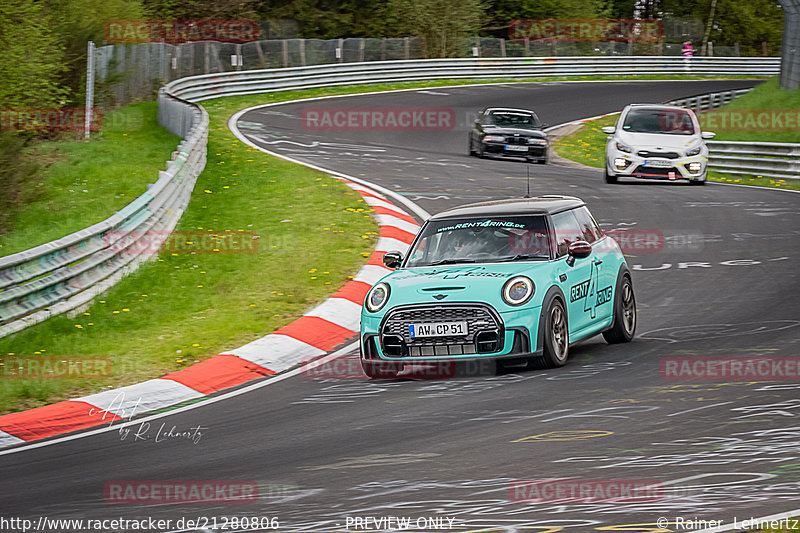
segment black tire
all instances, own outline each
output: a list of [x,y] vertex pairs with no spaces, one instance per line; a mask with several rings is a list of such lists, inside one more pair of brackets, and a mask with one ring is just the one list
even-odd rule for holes
[[543,353],[541,357],[541,362],[544,367],[549,368],[561,367],[566,363],[569,353],[569,343],[568,322],[566,310],[564,304],[560,298],[554,298],[550,304],[547,312],[544,317],[543,344]]
[[612,328],[602,333],[605,339],[609,344],[630,342],[634,338],[637,322],[637,318],[635,297],[631,280],[628,274],[624,274],[615,295],[614,301],[613,318],[613,324]]
[[403,365],[399,363],[375,363],[362,360],[361,362],[364,373],[371,379],[391,379],[396,378],[399,373],[403,370]]
[[476,156],[477,154],[475,150],[473,148],[473,139],[471,134],[469,137],[468,146],[468,150],[469,156]]
[[605,179],[606,183],[611,184],[616,184],[617,182],[617,176],[612,174],[609,174],[607,168],[606,168],[604,172]]
[[706,183],[706,181],[704,180],[691,180],[690,183],[691,185],[704,186]]

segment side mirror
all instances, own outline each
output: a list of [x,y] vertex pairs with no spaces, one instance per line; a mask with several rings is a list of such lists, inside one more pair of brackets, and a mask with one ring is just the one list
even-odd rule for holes
[[395,269],[399,267],[403,260],[403,254],[399,251],[393,251],[387,251],[383,257],[383,261],[384,265],[388,268]]
[[709,140],[714,138],[716,134],[715,132],[703,131],[702,133],[701,131],[701,136],[703,139],[707,139]]
[[614,134],[616,130],[617,129],[613,126],[607,126],[601,128],[601,131],[606,134]]
[[576,258],[586,258],[591,254],[592,250],[591,244],[585,241],[575,241],[569,245],[568,252],[567,263],[570,267],[574,265]]
[[540,128],[543,129],[549,127],[550,125],[551,124],[545,122],[541,124]]

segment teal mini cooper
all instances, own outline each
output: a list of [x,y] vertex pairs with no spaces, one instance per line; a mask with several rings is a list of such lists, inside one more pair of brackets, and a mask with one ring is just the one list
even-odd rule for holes
[[631,275],[617,242],[604,234],[581,199],[562,195],[471,204],[445,211],[430,218],[419,231],[406,256],[394,250],[384,254],[383,263],[394,270],[369,290],[362,309],[360,338],[362,367],[369,378],[396,378],[406,364],[483,359],[532,363],[554,368],[566,364],[570,344],[601,332],[609,343],[631,342],[636,328],[636,306]]

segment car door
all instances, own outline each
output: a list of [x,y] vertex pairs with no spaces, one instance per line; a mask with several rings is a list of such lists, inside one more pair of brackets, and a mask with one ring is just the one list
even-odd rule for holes
[[573,209],[551,215],[556,238],[557,254],[558,259],[556,268],[556,272],[566,299],[570,339],[574,340],[581,333],[595,323],[596,317],[595,305],[598,271],[596,263],[596,254],[592,253],[587,258],[576,258],[572,266],[567,265],[567,252],[569,245],[577,241],[586,240]]
[[615,287],[616,277],[615,261],[613,256],[609,254],[607,249],[603,249],[602,243],[597,243],[604,235],[587,208],[584,206],[573,210],[585,241],[593,245],[593,250],[592,254],[596,284],[593,290],[595,294],[591,303],[594,307],[594,319],[598,322],[606,322],[611,316],[613,309],[613,291]]

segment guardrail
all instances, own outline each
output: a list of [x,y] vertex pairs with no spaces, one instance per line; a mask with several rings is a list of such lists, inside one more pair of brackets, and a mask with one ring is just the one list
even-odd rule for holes
[[187,206],[196,178],[205,166],[209,116],[201,106],[163,95],[163,114],[168,118],[169,129],[184,138],[155,184],[150,185],[145,193],[106,220],[62,238],[19,253],[0,258],[0,338],[55,315],[80,308],[148,259],[154,258],[160,244],[173,229]]
[[[196,179],[205,166],[209,115],[195,102],[218,97],[328,86],[454,78],[492,78],[521,79],[543,77],[593,75],[733,75],[766,76],[778,74],[780,58],[693,58],[640,56],[636,57],[583,57],[447,59],[358,63],[249,71],[189,77],[174,81],[159,91],[159,124],[185,139],[155,184],[125,208],[104,221],[55,241],[0,259],[0,338],[55,315],[76,309],[86,304],[144,261],[155,256],[154,251],[176,224],[187,204]],[[140,239],[148,239],[148,246],[140,246]]]
[[741,89],[717,92],[694,96],[670,101],[668,104],[690,108],[696,111],[703,111],[723,106],[731,102],[742,95],[752,91],[751,87],[746,89]]
[[771,76],[779,74],[780,58],[736,57],[721,58],[707,57],[688,58],[665,56],[634,56],[614,57],[551,57],[490,58],[476,59],[440,59],[374,62],[256,70],[194,76],[177,80],[168,85],[172,94],[195,102],[219,97],[343,85],[354,85],[368,83],[393,83],[434,79],[529,79],[543,77],[610,75],[648,75]]
[[709,168],[728,174],[743,175],[753,175],[786,179],[800,179],[800,144],[784,143],[761,142],[708,141],[709,155]]

